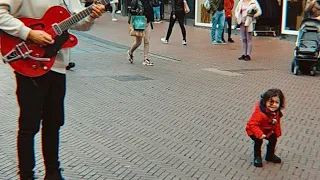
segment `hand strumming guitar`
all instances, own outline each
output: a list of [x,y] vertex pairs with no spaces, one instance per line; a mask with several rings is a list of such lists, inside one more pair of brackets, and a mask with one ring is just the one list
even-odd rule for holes
[[54,42],[54,41],[51,36],[47,33],[41,30],[32,30],[29,32],[28,39],[29,39],[36,43],[37,44],[45,46],[48,44],[53,44]]

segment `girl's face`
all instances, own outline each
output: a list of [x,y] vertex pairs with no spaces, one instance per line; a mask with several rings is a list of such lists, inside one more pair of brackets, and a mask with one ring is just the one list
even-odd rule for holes
[[266,102],[266,106],[268,110],[273,112],[279,109],[280,105],[280,100],[278,96],[275,96],[271,98]]

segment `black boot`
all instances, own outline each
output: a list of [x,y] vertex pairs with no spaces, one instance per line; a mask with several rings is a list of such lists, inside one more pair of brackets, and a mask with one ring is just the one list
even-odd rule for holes
[[23,180],[35,180],[34,173],[33,172],[25,173],[20,172],[18,173],[20,178],[18,179]]
[[46,174],[44,180],[65,180],[62,176],[60,168],[59,170],[50,171],[50,170],[46,172]]
[[265,159],[267,161],[275,163],[281,163],[281,159],[275,155],[275,147],[277,142],[277,138],[276,138],[275,134],[272,134],[268,140],[269,140],[269,142],[267,146],[267,151]]
[[20,180],[34,180],[36,179],[32,176],[28,177],[20,176]]
[[262,163],[261,152],[256,152],[255,150],[254,155],[254,166],[257,167],[261,167],[264,165]]
[[265,160],[270,162],[277,163],[281,163],[281,159],[280,158],[273,154],[267,154]]

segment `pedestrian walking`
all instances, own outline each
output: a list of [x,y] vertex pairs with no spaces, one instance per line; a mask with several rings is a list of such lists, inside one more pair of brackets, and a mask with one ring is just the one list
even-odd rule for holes
[[172,30],[176,21],[177,20],[178,20],[180,27],[183,39],[182,42],[183,45],[187,45],[186,36],[186,30],[184,25],[185,15],[186,14],[185,9],[185,0],[171,0],[171,4],[172,10],[170,15],[170,19],[169,26],[168,28],[166,37],[161,38],[161,40],[164,44],[168,44],[170,36],[171,36]]
[[283,116],[282,111],[285,105],[285,97],[280,89],[269,89],[262,95],[259,101],[255,106],[254,112],[252,114],[246,126],[246,131],[249,137],[253,140],[254,144],[254,166],[258,167],[262,167],[261,148],[264,139],[268,140],[267,150],[265,160],[275,163],[281,163],[281,159],[275,155],[275,148],[277,143],[277,139],[281,136],[282,132],[281,127],[281,117]]
[[247,61],[251,60],[252,46],[252,39],[254,28],[254,24],[256,21],[255,19],[262,14],[262,12],[259,3],[255,0],[240,0],[237,5],[237,6],[235,10],[235,16],[237,20],[237,24],[240,25],[240,32],[242,44],[243,54],[237,59]]
[[[232,25],[232,12],[234,5],[234,0],[224,0],[225,14],[225,21],[227,25],[227,29],[228,37],[227,41],[230,43],[234,43],[234,41],[231,37]],[[222,41],[225,42],[226,42],[224,38],[224,29],[226,28],[223,28],[222,37]]]
[[135,41],[128,52],[128,57],[127,57],[130,63],[133,63],[133,55],[135,50],[141,45],[143,39],[144,41],[144,56],[143,65],[149,66],[153,66],[153,64],[149,59],[148,57],[149,53],[149,46],[151,30],[151,24],[154,20],[154,14],[152,6],[150,0],[132,0],[131,2],[131,6],[129,19],[128,23],[132,24],[130,25],[132,26],[134,22],[132,22],[134,16],[144,16],[144,20],[142,21],[138,20],[140,24],[142,22],[146,24],[144,25],[145,29],[143,31],[143,35],[140,35],[140,33],[136,33],[136,34],[132,36],[135,36]]
[[[15,74],[17,87],[16,91],[17,101],[19,108],[17,147],[19,174],[20,180],[34,180],[35,155],[34,148],[35,142],[34,138],[40,128],[40,124],[42,124],[42,147],[45,169],[45,180],[64,180],[61,174],[59,158],[59,135],[60,127],[64,125],[65,118],[64,115],[64,101],[66,90],[66,64],[68,63],[69,49],[61,49],[54,62],[52,69],[42,76],[36,77],[28,77],[17,72]],[[41,22],[36,22],[45,14],[49,7],[63,5],[72,13],[78,13],[84,9],[79,0],[50,1],[38,0],[15,0],[13,1],[1,1],[0,6],[0,29],[6,33],[26,41],[28,40],[40,45],[46,46],[55,43],[54,39],[46,32],[39,29],[40,26],[35,26],[37,29],[32,29],[24,24],[18,17],[24,17],[29,18],[28,23],[32,22],[31,17],[36,25],[47,21],[47,19],[41,19]],[[90,16],[85,17],[72,27],[76,30],[88,31],[93,24],[95,19],[99,17],[104,11],[104,6],[100,4],[96,4],[95,0]],[[52,14],[44,17],[51,17],[56,14]]]
[[118,2],[120,1],[116,0],[111,0],[110,3],[112,7],[111,18],[112,16],[112,21],[116,21],[119,20],[115,18],[116,10],[117,12]]
[[[222,44],[226,44],[225,43],[222,39],[223,34],[223,30],[225,23],[224,3],[224,0],[210,0],[210,9],[207,11],[212,14],[212,23],[211,34],[211,38],[212,44],[218,45]],[[218,29],[217,27],[218,25]]]

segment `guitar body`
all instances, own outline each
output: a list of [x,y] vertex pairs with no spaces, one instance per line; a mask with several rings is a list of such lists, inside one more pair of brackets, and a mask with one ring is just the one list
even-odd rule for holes
[[[70,17],[69,12],[64,8],[60,6],[53,6],[47,10],[44,16],[40,19],[24,18],[19,19],[27,26],[34,30],[42,30],[50,34],[55,41],[54,45],[41,46],[37,44],[30,40],[25,41],[25,43],[30,51],[31,50],[30,56],[38,58],[49,58],[45,61],[34,60],[28,57],[24,58],[21,58],[8,62],[11,67],[16,71],[21,74],[30,77],[37,77],[43,75],[49,71],[53,65],[56,58],[56,56],[60,49],[65,48],[70,48],[76,46],[78,42],[77,38],[73,35],[68,33],[68,31],[64,31],[59,37],[52,28],[53,24],[62,22],[64,20]],[[10,55],[10,52],[18,45],[24,41],[18,38],[5,33],[1,34],[1,52],[3,56],[7,55],[9,53],[9,57],[14,56],[14,54]],[[26,48],[21,47],[22,52],[27,52]]]

